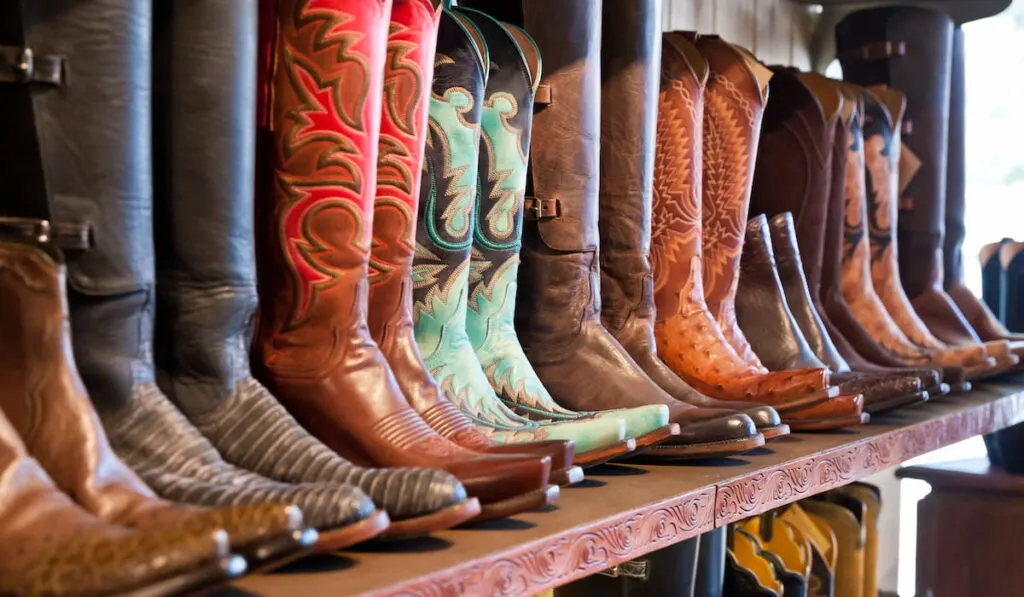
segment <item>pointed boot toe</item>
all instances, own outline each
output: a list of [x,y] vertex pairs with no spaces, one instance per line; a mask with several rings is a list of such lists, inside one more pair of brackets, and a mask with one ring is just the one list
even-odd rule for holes
[[676,454],[682,459],[717,458],[740,454],[764,445],[765,439],[749,416],[741,413],[726,413],[704,420],[693,421],[686,424],[680,424],[680,433],[669,442],[650,448],[655,453],[662,452]]
[[551,458],[552,474],[558,471],[563,471],[572,467],[576,454],[575,444],[570,440],[542,440],[530,442],[503,444],[493,444],[477,450],[486,454],[518,454],[540,456],[546,456]]
[[599,420],[608,419],[618,419],[623,421],[625,425],[625,437],[637,440],[638,446],[644,445],[643,438],[668,426],[670,422],[668,406],[658,404],[624,409],[617,409],[605,411],[599,411],[592,413],[595,419]]
[[[626,423],[621,419],[616,417],[605,418],[543,426],[548,439],[570,440],[574,443],[576,451],[576,463],[586,462],[596,454],[611,452],[625,453],[635,448],[635,440],[626,437]],[[630,445],[628,450],[623,449]]]
[[536,458],[510,456],[505,457],[483,458],[459,461],[447,466],[446,470],[458,477],[469,495],[478,499],[484,507],[524,494],[545,489],[548,485],[550,470],[550,457]]
[[758,432],[762,433],[767,441],[773,439],[789,434],[789,429],[782,421],[780,414],[772,407],[765,405],[753,405],[740,408],[741,412],[751,418],[755,425]]

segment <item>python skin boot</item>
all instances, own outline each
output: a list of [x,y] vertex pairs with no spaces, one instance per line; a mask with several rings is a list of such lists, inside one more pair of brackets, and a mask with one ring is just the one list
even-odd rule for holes
[[636,441],[624,439],[625,424],[618,419],[542,424],[517,415],[501,402],[477,357],[467,329],[468,294],[475,220],[481,122],[490,58],[483,35],[467,16],[447,9],[442,13],[430,111],[424,182],[420,196],[416,254],[413,269],[415,336],[429,371],[447,395],[483,431],[497,441],[512,442],[557,439],[574,441],[578,463],[586,465],[634,450]]
[[[77,76],[34,87],[17,105],[32,126],[18,128],[10,143],[3,142],[4,163],[16,162],[37,179],[9,194],[6,178],[0,180],[4,195],[22,197],[35,211],[48,213],[55,242],[67,252],[66,284],[74,359],[115,453],[161,497],[194,505],[227,506],[268,503],[293,504],[300,507],[309,525],[325,530],[323,540],[347,545],[375,535],[385,528],[388,520],[358,488],[343,484],[294,485],[277,482],[228,463],[157,387],[152,357],[155,292],[151,111],[153,5],[147,0],[92,0],[71,6],[61,2],[37,2],[14,23],[21,23],[34,53],[58,72],[75,72]],[[17,88],[5,91],[5,97],[14,101]],[[38,152],[24,152],[24,147],[38,147]]]

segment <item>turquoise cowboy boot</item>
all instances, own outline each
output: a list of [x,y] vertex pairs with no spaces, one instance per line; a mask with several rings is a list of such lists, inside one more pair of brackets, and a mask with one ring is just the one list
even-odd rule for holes
[[457,11],[468,17],[482,34],[490,52],[491,72],[486,85],[481,117],[482,141],[479,153],[478,187],[469,283],[467,327],[470,340],[491,386],[502,401],[515,412],[529,419],[540,422],[616,418],[626,422],[626,437],[637,440],[638,448],[663,439],[669,422],[669,409],[663,404],[596,412],[574,412],[557,404],[533,370],[519,342],[514,326],[517,285],[534,96],[540,81],[541,61],[539,49],[526,32],[512,25],[502,23],[479,11],[464,8]]
[[413,272],[415,336],[427,367],[447,396],[484,432],[499,442],[524,442],[548,439],[572,440],[576,446],[576,464],[592,464],[633,450],[635,442],[625,439],[625,424],[617,419],[551,424],[543,424],[518,416],[503,405],[494,392],[474,352],[466,328],[470,257],[473,235],[482,98],[489,66],[486,47],[478,30],[463,16],[446,9],[442,14],[429,115],[429,132],[424,163],[426,168],[421,196]]

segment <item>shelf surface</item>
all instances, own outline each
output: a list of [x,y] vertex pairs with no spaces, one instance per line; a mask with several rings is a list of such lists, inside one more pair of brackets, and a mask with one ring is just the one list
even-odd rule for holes
[[585,483],[564,489],[557,506],[469,529],[449,531],[418,541],[378,545],[337,555],[308,558],[274,574],[252,577],[235,584],[227,594],[274,597],[363,595],[381,597],[526,596],[561,585],[710,530],[859,479],[947,445],[1024,421],[1024,387],[1017,385],[986,385],[969,394],[944,397],[932,402],[874,418],[871,424],[853,431],[795,435],[770,442],[765,448],[741,457],[697,464],[661,465],[626,464],[605,466],[589,472]]

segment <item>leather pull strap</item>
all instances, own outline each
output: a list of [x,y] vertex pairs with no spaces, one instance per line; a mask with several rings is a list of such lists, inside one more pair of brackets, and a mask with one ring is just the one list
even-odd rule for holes
[[55,223],[51,224],[53,241],[61,250],[68,251],[83,251],[91,249],[94,245],[93,238],[93,230],[91,226],[87,224],[67,223]]
[[524,218],[529,221],[537,221],[557,218],[562,215],[561,203],[559,199],[555,198],[549,198],[527,197],[524,202]]
[[885,41],[881,42],[870,43],[860,47],[851,49],[840,54],[839,58],[844,61],[873,61],[886,60],[893,57],[905,56],[906,52],[906,46],[905,42],[899,41]]
[[541,84],[538,87],[534,100],[535,106],[546,106],[552,104],[552,89],[550,85]]
[[65,61],[63,57],[50,55],[38,55],[30,47],[0,46],[0,83],[33,84],[40,84],[54,86],[62,86],[65,79]]

